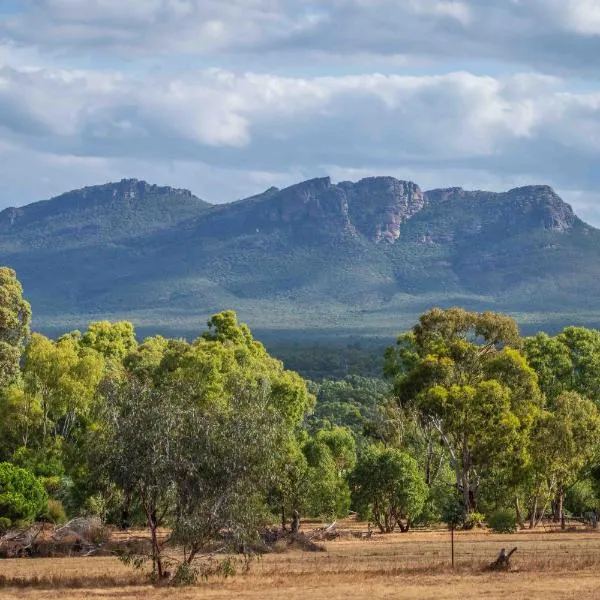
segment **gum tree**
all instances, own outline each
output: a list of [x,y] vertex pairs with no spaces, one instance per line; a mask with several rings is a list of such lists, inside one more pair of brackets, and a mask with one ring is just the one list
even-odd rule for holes
[[386,353],[386,371],[394,380],[397,401],[402,408],[416,412],[424,426],[436,431],[449,456],[466,516],[477,508],[477,495],[482,479],[495,470],[501,469],[513,474],[509,479],[514,479],[529,459],[529,433],[542,404],[536,375],[519,351],[521,341],[516,323],[509,316],[493,313],[473,313],[457,308],[442,310],[436,308],[422,315],[412,331],[400,337],[396,348]]

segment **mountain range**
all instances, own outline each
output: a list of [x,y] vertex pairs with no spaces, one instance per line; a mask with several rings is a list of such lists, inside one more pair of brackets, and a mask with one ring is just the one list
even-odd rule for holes
[[232,307],[255,329],[282,335],[349,333],[360,335],[392,335],[412,324],[419,313],[432,306],[459,305],[478,310],[502,310],[514,314],[524,326],[551,329],[567,323],[600,324],[600,231],[582,221],[549,186],[527,186],[500,193],[451,188],[422,191],[417,184],[388,177],[373,177],[354,182],[333,183],[328,177],[309,180],[284,189],[270,188],[261,194],[227,204],[212,205],[194,196],[190,191],[153,185],[133,179],[85,188],[22,207],[4,209],[0,214],[0,262],[15,268],[33,308],[35,328],[49,332],[63,332],[99,318],[130,318],[143,332],[158,331],[192,335],[202,329],[209,314]]

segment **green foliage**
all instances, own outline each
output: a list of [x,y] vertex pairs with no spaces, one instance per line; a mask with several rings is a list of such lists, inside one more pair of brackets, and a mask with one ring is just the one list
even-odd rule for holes
[[485,521],[485,515],[476,511],[472,511],[467,514],[464,514],[464,519],[462,525],[463,529],[469,530],[483,525]]
[[400,406],[407,410],[416,411],[423,423],[437,431],[447,451],[457,478],[456,485],[462,492],[464,509],[467,514],[475,509],[478,489],[482,477],[500,467],[515,475],[529,460],[529,434],[542,403],[535,373],[517,349],[521,344],[516,323],[508,316],[492,313],[471,313],[458,308],[445,310],[434,309],[422,315],[411,336],[400,336],[398,349],[388,351],[386,358],[386,372],[395,378],[395,392]]
[[353,504],[363,518],[371,516],[382,532],[391,532],[398,525],[407,530],[410,523],[420,515],[428,495],[426,483],[415,459],[397,449],[380,449],[373,446],[360,458],[351,477],[352,497]]
[[592,479],[588,477],[579,481],[569,488],[566,493],[565,504],[566,509],[574,515],[582,516],[589,511],[597,511],[600,507],[600,497]]
[[320,429],[326,428],[327,424],[347,427],[358,437],[362,436],[366,427],[378,419],[380,407],[385,405],[391,391],[389,384],[380,379],[350,376],[340,381],[327,379],[318,384],[311,384],[310,390],[316,397],[315,411],[307,420],[308,429],[313,433]]
[[541,388],[551,402],[562,393],[568,391],[575,391],[593,401],[600,407],[600,331],[581,327],[567,327],[555,337],[550,337],[544,333],[539,333],[535,336],[525,341],[525,352],[530,364],[538,374]]
[[86,331],[81,338],[80,344],[83,347],[91,348],[108,359],[112,359],[121,360],[137,348],[137,343],[134,328],[131,322],[123,321],[112,323],[107,321],[91,322]]
[[515,511],[510,509],[503,509],[492,512],[486,519],[487,525],[494,533],[507,534],[516,532],[518,528],[518,524]]
[[6,267],[0,267],[0,388],[16,380],[19,375],[19,362],[23,346],[29,334],[29,329],[31,318],[31,309],[29,304],[23,297],[23,290],[14,270]]
[[45,520],[55,524],[64,524],[67,520],[67,515],[65,509],[62,504],[59,500],[49,499],[46,511],[43,516]]
[[[0,382],[0,462],[0,518],[4,526],[38,517],[60,522],[68,515],[87,514],[115,523],[148,524],[153,553],[124,557],[133,565],[151,561],[157,579],[168,568],[175,582],[186,583],[208,574],[226,574],[228,563],[193,565],[194,558],[218,538],[233,549],[253,541],[258,529],[277,515],[285,526],[292,512],[331,519],[347,515],[351,502],[362,517],[374,520],[383,532],[441,520],[468,528],[480,524],[484,512],[498,531],[527,517],[534,528],[545,506],[555,506],[555,519],[564,515],[564,505],[572,512],[584,512],[598,506],[600,437],[600,332],[571,326],[552,338],[543,334],[521,341],[515,321],[503,314],[470,312],[460,309],[431,309],[385,353],[385,372],[391,381],[355,376],[309,384],[273,357],[231,310],[216,314],[208,322],[208,330],[191,342],[154,335],[137,344],[131,322],[93,322],[82,334],[76,330],[54,341],[39,334],[29,335],[27,306],[13,271],[0,269],[0,341],[5,338],[18,358],[11,376]],[[169,564],[158,527],[172,528],[169,542],[185,548],[185,562]]]
[[[343,430],[338,432],[338,436],[331,436],[329,432],[319,432],[315,438],[307,441],[302,448],[306,461],[307,466],[305,474],[306,490],[304,509],[311,516],[317,516],[327,518],[346,516],[350,507],[350,493],[342,465],[355,463],[356,455],[352,448],[353,437]],[[341,446],[337,448],[338,454],[334,454],[326,440],[330,442],[336,437],[349,443],[347,446]]]
[[[132,370],[127,377],[107,381],[104,391],[107,399],[104,417],[105,427],[98,431],[97,447],[100,464],[128,497],[136,497],[143,508],[151,535],[153,570],[160,579],[164,571],[162,544],[155,533],[160,521],[172,525],[172,541],[183,546],[187,563],[191,564],[197,553],[224,530],[231,532],[229,542],[233,547],[247,540],[266,517],[263,499],[274,479],[273,473],[281,466],[278,449],[292,442],[294,433],[313,402],[304,383],[296,374],[285,371],[281,363],[270,357],[262,345],[254,340],[248,327],[238,324],[234,313],[230,311],[216,316],[210,321],[210,331],[191,344],[180,341],[146,342],[125,361]],[[340,465],[348,458],[343,434],[335,431],[327,440],[338,450]],[[329,457],[334,473],[336,465],[328,446],[321,442]]]
[[449,526],[454,527],[464,524],[466,515],[462,500],[463,499],[455,494],[448,494],[444,499],[441,508],[441,520],[449,525]]
[[574,392],[564,392],[553,401],[551,409],[542,415],[536,437],[537,451],[537,458],[540,470],[547,478],[554,477],[562,488],[577,480],[582,469],[594,461],[598,455],[598,440],[600,436],[600,413],[593,402]]
[[322,430],[317,432],[315,436],[315,441],[326,445],[330,452],[336,468],[339,473],[342,474],[352,470],[356,463],[356,443],[354,438],[349,430],[343,427],[335,427],[329,430]]
[[0,517],[9,520],[13,523],[18,521],[29,522],[42,515],[46,509],[48,502],[48,496],[41,481],[30,472],[15,466],[10,463],[0,463]]
[[99,383],[104,373],[104,358],[92,348],[82,347],[72,337],[65,337],[58,341],[54,342],[38,334],[33,334],[25,351],[23,371],[24,384],[24,396],[33,398],[42,415],[42,441],[45,445],[47,436],[53,433],[66,437],[71,433],[78,417],[87,415]]

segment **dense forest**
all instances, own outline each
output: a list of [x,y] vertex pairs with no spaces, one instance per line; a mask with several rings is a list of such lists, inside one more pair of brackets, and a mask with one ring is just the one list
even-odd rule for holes
[[[547,517],[563,524],[567,516],[585,517],[595,522],[600,498],[600,331],[570,326],[553,336],[542,333],[523,339],[513,318],[496,312],[472,313],[459,308],[429,310],[369,367],[380,362],[383,371],[373,378],[352,374],[336,379],[305,380],[271,355],[231,310],[215,314],[193,342],[156,336],[138,341],[131,322],[92,322],[85,331],[71,331],[54,340],[30,331],[31,309],[13,269],[0,268],[0,529],[19,528],[34,520],[61,522],[76,515],[92,515],[119,527],[148,527],[152,541],[151,563],[157,576],[163,576],[162,554],[166,543],[184,547],[184,560],[176,569],[184,575],[200,551],[219,537],[237,549],[267,525],[296,528],[298,516],[334,519],[353,511],[384,533],[447,521],[468,529],[484,523],[499,533],[536,527]],[[165,542],[156,531],[165,527],[172,531]]]

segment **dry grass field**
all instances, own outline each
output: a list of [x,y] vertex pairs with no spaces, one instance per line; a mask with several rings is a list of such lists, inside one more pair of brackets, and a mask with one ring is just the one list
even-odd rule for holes
[[[115,557],[7,560],[0,562],[0,600],[21,598],[26,600],[107,598],[156,600],[163,599],[227,599],[344,600],[351,598],[389,599],[412,598],[441,600],[460,599],[570,599],[600,598],[600,533],[582,531],[565,533],[542,531],[534,533],[524,532],[509,536],[494,535],[486,532],[460,532],[456,534],[456,569],[451,571],[449,534],[444,531],[374,536],[370,539],[342,538],[326,543],[327,552],[311,553],[296,551],[269,554],[254,562],[249,573],[224,580],[214,579],[190,588],[160,588],[146,585],[141,575],[124,566]],[[502,547],[510,548],[518,546],[513,562],[513,571],[506,573],[489,573],[484,569]]]

